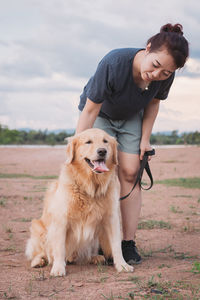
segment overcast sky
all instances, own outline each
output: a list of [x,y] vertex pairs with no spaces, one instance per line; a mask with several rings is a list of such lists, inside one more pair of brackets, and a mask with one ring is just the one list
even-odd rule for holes
[[194,0],[171,0],[165,1],[149,0],[29,0],[0,0],[0,123],[11,128],[31,128],[44,130],[63,129],[75,128],[78,117],[78,111],[77,107],[82,89],[95,70],[100,59],[111,49],[126,47],[144,47],[147,39],[159,31],[161,26],[167,23],[182,23],[185,36],[190,43],[190,58],[185,66],[177,75],[167,100],[162,102],[159,114],[154,127],[154,132],[170,130],[189,131],[200,130],[200,1]]

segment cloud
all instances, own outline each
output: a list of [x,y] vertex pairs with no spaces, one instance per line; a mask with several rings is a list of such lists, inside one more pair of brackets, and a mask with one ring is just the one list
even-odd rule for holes
[[[199,51],[200,47],[199,39],[197,37],[199,31],[194,29],[199,27],[199,18],[193,16],[193,10],[188,16],[188,10],[193,4],[197,10],[199,5],[193,0],[189,4],[185,1],[163,2],[159,4],[157,1],[141,1],[140,5],[135,4],[132,0],[122,1],[116,1],[114,6],[111,0],[94,1],[86,0],[81,2],[77,0],[69,1],[58,0],[40,1],[21,1],[17,3],[22,4],[14,7],[16,12],[15,21],[15,34],[11,39],[14,44],[10,45],[14,56],[18,55],[18,59],[13,61],[15,71],[24,72],[28,75],[32,67],[33,73],[44,74],[50,70],[57,72],[66,72],[74,76],[88,77],[93,73],[100,58],[107,52],[113,48],[134,46],[137,47],[144,46],[149,37],[159,31],[160,27],[167,22],[179,22],[183,23],[185,32],[189,39],[193,39],[192,47],[194,51]],[[4,66],[3,70],[7,71],[12,69],[11,63]],[[9,40],[2,31],[2,36],[5,40]],[[8,0],[7,9],[7,15],[10,8]],[[6,4],[4,4],[4,14],[6,14]],[[22,30],[21,23],[26,24]],[[177,10],[180,12],[177,21]],[[13,21],[11,21],[9,26],[13,26]],[[141,15],[144,20],[141,22]],[[33,11],[33,16],[29,13]],[[195,50],[193,44],[196,43]],[[191,27],[191,31],[187,30]]]
[[164,101],[161,101],[160,110],[159,114],[154,127],[154,132],[159,131],[170,130],[189,131],[200,130],[200,122],[199,115],[200,117],[199,94],[199,85],[200,77],[196,78],[183,77],[175,78],[175,82],[171,89],[168,99]]
[[168,22],[183,24],[185,35],[189,40],[191,49],[191,57],[183,71],[179,72],[169,98],[162,106],[157,125],[162,123],[163,128],[170,126],[176,128],[177,120],[181,120],[183,128],[187,122],[197,128],[196,116],[199,111],[198,101],[199,89],[198,84],[200,68],[200,46],[199,33],[200,21],[199,17],[200,7],[200,2],[193,0],[180,0],[159,2],[155,0],[143,0],[137,2],[130,0],[119,0],[114,2],[110,0],[93,1],[89,0],[19,0],[15,2],[11,0],[1,2],[0,16],[2,25],[0,29],[0,99],[1,103],[0,114],[0,122],[13,128],[28,127],[46,129],[75,127],[77,120],[77,106],[80,94],[89,77],[93,74],[100,59],[109,51],[114,48],[127,47],[143,47],[149,37],[158,32],[161,26]]
[[199,120],[198,118],[194,119],[189,119],[182,121],[181,119],[177,118],[168,117],[166,114],[164,117],[161,113],[156,120],[155,123],[153,130],[153,133],[160,132],[177,130],[181,133],[186,132],[190,132],[199,131]]
[[8,94],[5,101],[1,101],[4,113],[0,113],[0,124],[8,124],[12,128],[19,128],[26,127],[36,129],[47,129],[51,130],[56,129],[62,129],[73,128],[77,122],[78,117],[78,113],[77,108],[79,98],[77,94],[68,92],[50,93],[31,93],[21,92],[16,94],[14,98],[11,96],[14,94]]
[[58,73],[52,73],[47,77],[37,77],[31,78],[33,77],[27,77],[25,81],[23,76],[23,78],[12,78],[4,77],[0,76],[0,87],[1,93],[6,92],[14,93],[21,92],[30,92],[28,93],[37,92],[43,93],[54,92],[58,92],[58,93],[63,91],[70,92],[70,91],[81,92],[82,88],[85,83],[85,78],[75,78],[66,74]]
[[200,76],[200,59],[189,58],[186,64],[186,71],[188,71],[188,73],[191,73],[189,74],[194,76],[195,75]]

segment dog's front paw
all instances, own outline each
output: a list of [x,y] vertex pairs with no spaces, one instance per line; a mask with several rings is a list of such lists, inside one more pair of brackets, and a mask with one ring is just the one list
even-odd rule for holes
[[47,259],[40,256],[36,256],[32,261],[31,263],[31,267],[33,268],[37,268],[46,266],[48,263]]
[[102,255],[98,255],[91,257],[90,262],[90,264],[93,264],[97,265],[101,264],[105,264],[105,260],[106,261],[104,256]]
[[66,263],[54,263],[50,273],[51,276],[64,276],[66,275],[65,264]]
[[133,272],[134,271],[134,267],[128,264],[118,264],[120,265],[116,264],[115,266],[118,272]]

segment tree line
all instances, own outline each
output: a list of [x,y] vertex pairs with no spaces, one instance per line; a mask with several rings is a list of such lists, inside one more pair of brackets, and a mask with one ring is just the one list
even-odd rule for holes
[[174,130],[167,134],[158,133],[154,134],[151,135],[151,144],[158,145],[200,145],[200,132],[198,131],[191,132],[187,132],[179,134],[177,130]]
[[[45,145],[62,145],[66,144],[66,138],[74,134],[69,133],[66,131],[62,131],[58,133],[50,132],[47,130],[41,131],[43,130],[29,130],[31,131],[22,130],[10,129],[6,126],[0,125],[0,144],[3,145]],[[175,130],[169,133],[155,133],[151,135],[151,141],[150,139],[151,144],[156,145],[196,145],[200,145],[200,132],[198,131],[179,134],[177,130]]]
[[43,130],[28,130],[30,131],[22,130],[10,129],[6,126],[4,126],[0,125],[0,144],[3,145],[34,145],[54,145],[58,144],[62,145],[67,143],[65,139],[66,138],[72,135],[66,131],[62,131],[58,133],[50,132],[48,132],[48,130],[41,131]]

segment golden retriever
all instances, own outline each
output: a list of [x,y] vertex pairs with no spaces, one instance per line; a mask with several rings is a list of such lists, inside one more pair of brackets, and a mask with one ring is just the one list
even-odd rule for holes
[[133,267],[127,264],[122,256],[119,210],[119,185],[116,168],[117,166],[117,147],[115,139],[102,130],[93,128],[84,131],[70,138],[66,148],[67,152],[67,160],[63,166],[58,180],[50,185],[47,191],[45,199],[42,217],[38,220],[34,219],[31,225],[31,236],[27,243],[26,250],[26,255],[31,262],[31,267],[39,267],[43,266],[47,263],[52,264],[51,275],[56,276],[62,276],[66,274],[66,262],[68,261],[96,263],[101,262],[104,257],[98,255],[98,249],[100,245],[104,253],[105,257],[113,257],[115,268],[119,271],[133,271]]

